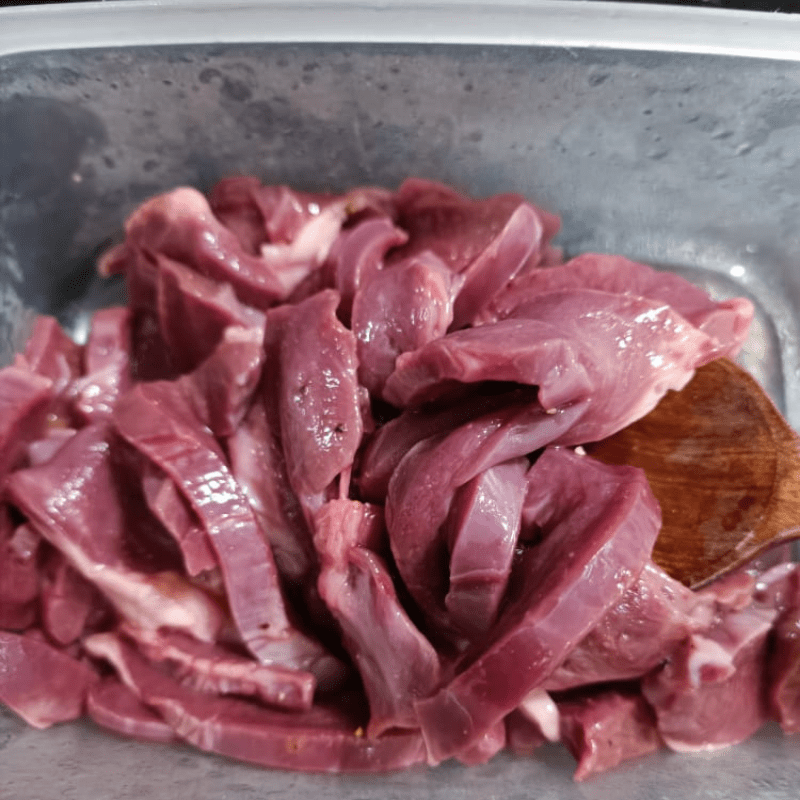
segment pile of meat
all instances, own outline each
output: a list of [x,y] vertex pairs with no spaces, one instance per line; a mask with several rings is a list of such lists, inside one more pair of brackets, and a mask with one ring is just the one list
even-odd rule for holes
[[668,577],[650,558],[661,513],[641,470],[596,462],[581,446],[607,437],[651,411],[667,391],[684,388],[698,366],[740,350],[753,314],[748,300],[715,301],[683,279],[616,256],[584,255],[565,262],[551,243],[559,220],[513,194],[475,201],[427,180],[407,180],[396,193],[365,187],[340,196],[305,194],[240,176],[218,183],[208,198],[187,187],[150,199],[129,218],[124,241],[101,260],[103,274],[125,274],[129,305],[96,312],[86,344],[73,343],[52,318],[39,317],[23,354],[0,372],[0,701],[38,728],[86,714],[103,726],[141,739],[190,742],[202,749],[267,766],[314,771],[382,771],[455,758],[467,764],[483,763],[505,747],[525,755],[545,741],[561,741],[576,755],[579,779],[663,746],[686,752],[737,743],[774,718],[788,731],[800,730],[800,574],[793,564],[733,574],[697,592]]

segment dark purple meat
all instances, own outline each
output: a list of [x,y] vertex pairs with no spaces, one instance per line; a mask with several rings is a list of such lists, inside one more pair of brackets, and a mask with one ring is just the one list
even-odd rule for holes
[[457,427],[489,413],[525,401],[532,404],[536,402],[536,390],[524,388],[520,391],[485,395],[479,394],[439,409],[407,409],[399,416],[380,426],[367,440],[367,444],[361,455],[356,480],[363,499],[382,503],[386,496],[390,479],[394,471],[408,451],[419,442],[435,435],[451,432]]
[[152,668],[135,650],[113,635],[103,634],[87,640],[87,648],[96,656],[106,658],[114,665],[123,681],[148,705],[156,709],[180,737],[202,749],[264,766],[315,772],[379,772],[402,768],[425,761],[425,748],[418,732],[390,733],[376,739],[365,737],[362,724],[363,699],[355,714],[349,708],[316,705],[306,712],[290,713],[275,711],[234,699],[209,696],[188,689]]
[[628,588],[619,602],[601,619],[584,640],[580,642],[544,684],[548,690],[562,690],[581,685],[638,678],[664,662],[681,642],[694,633],[705,630],[713,623],[716,612],[714,601],[693,592],[671,578],[652,562],[648,562],[638,577]]
[[69,394],[73,398],[73,407],[79,419],[84,423],[98,422],[109,418],[119,396],[129,388],[132,382],[131,365],[132,350],[131,335],[131,314],[127,308],[110,308],[97,311],[93,316],[88,339],[84,349],[84,376],[74,381],[70,387]]
[[585,417],[558,444],[576,444],[605,438],[649,412],[669,389],[679,390],[691,379],[694,369],[719,355],[717,344],[666,306],[641,299],[590,290],[573,290],[538,295],[516,310],[517,317],[451,334],[397,360],[397,367],[386,383],[385,398],[398,406],[414,405],[433,399],[452,388],[454,382],[512,381],[539,386],[539,401],[548,411],[583,401],[588,403]]
[[508,605],[482,646],[466,656],[464,666],[454,679],[430,698],[416,704],[431,763],[437,763],[469,747],[512,710],[557,667],[560,662],[618,600],[646,563],[660,525],[660,513],[642,471],[628,467],[610,467],[567,450],[547,449],[532,468],[528,477],[541,496],[536,520],[544,537],[540,544],[525,551],[515,573]]
[[32,440],[40,438],[44,433],[46,418],[54,398],[53,381],[16,366],[10,366],[0,369],[0,476],[6,473],[15,463],[24,451],[24,446]]
[[329,255],[328,262],[333,273],[333,285],[339,292],[341,299],[338,313],[343,322],[349,326],[353,300],[361,288],[367,285],[383,266],[384,257],[391,248],[404,244],[408,237],[402,230],[394,226],[391,220],[385,217],[378,217],[365,220],[351,229],[344,231],[334,244]]
[[450,554],[449,590],[444,602],[453,622],[472,637],[482,636],[488,632],[495,618],[508,582],[521,525],[521,511],[527,488],[526,473],[530,464],[526,458],[518,458],[487,470],[460,488],[455,494],[447,523]]
[[228,327],[213,352],[192,372],[180,381],[197,417],[220,439],[233,435],[240,425],[249,408],[260,380],[264,361],[263,328]]
[[0,607],[24,606],[35,601],[39,594],[41,579],[39,559],[40,553],[41,537],[27,525],[14,526],[6,508],[2,507],[0,511]]
[[193,369],[210,355],[220,342],[226,329],[231,326],[250,327],[260,330],[263,336],[264,317],[261,313],[249,308],[238,301],[229,283],[223,283],[206,277],[181,264],[163,256],[157,256],[158,269],[157,286],[157,303],[159,327],[173,364],[181,373]]
[[268,421],[264,402],[256,402],[250,409],[243,422],[226,442],[232,471],[241,489],[245,494],[270,543],[278,571],[292,583],[300,586],[317,565],[311,535],[299,505],[289,485],[281,448]]
[[56,643],[64,647],[78,640],[91,622],[109,618],[108,607],[94,585],[74,569],[63,557],[59,554],[52,558],[50,573],[43,583],[41,594],[41,625],[50,638]]
[[288,710],[308,710],[312,704],[316,682],[313,675],[307,672],[257,662],[237,654],[221,645],[204,643],[178,632],[150,632],[128,627],[126,631],[139,650],[149,661],[169,668],[171,675],[186,687],[209,694],[231,694],[256,697],[268,704]]
[[123,735],[149,741],[167,743],[180,741],[180,739],[161,717],[141,701],[135,693],[114,677],[108,677],[90,687],[86,699],[86,712],[98,725]]
[[621,690],[606,690],[559,702],[558,707],[560,715],[562,740],[578,762],[574,777],[577,782],[607,771],[627,760],[640,757],[659,750],[663,745],[656,726],[653,712],[638,692]]
[[694,634],[675,650],[662,668],[645,678],[642,685],[643,694],[655,711],[660,735],[671,749],[683,752],[718,749],[743,741],[756,732],[768,718],[764,686],[767,636],[777,614],[775,609],[746,608],[723,614],[719,622],[704,634]]
[[453,301],[464,280],[460,276],[449,271],[442,261],[431,252],[425,251],[376,274],[356,293],[353,308],[352,328],[358,340],[359,380],[373,394],[380,396],[386,380],[394,369],[397,357],[402,353],[414,350],[443,336],[453,320]]
[[85,698],[90,687],[97,679],[97,675],[90,667],[35,637],[0,631],[0,700],[35,728],[47,728],[53,724],[75,719],[83,715]]
[[205,530],[172,479],[152,463],[143,466],[142,483],[143,493],[149,509],[175,540],[180,548],[186,570],[189,575],[194,577],[217,566],[217,558]]
[[558,230],[560,223],[556,217],[530,205],[520,195],[499,195],[483,200],[472,200],[443,185],[419,179],[409,179],[401,186],[395,198],[400,226],[409,233],[409,242],[397,251],[396,259],[430,250],[442,259],[450,269],[464,275],[464,284],[455,302],[453,325],[457,328],[469,323],[492,297],[521,269],[528,264],[537,264],[549,240]]
[[138,208],[127,220],[124,252],[116,260],[128,264],[154,259],[158,254],[190,266],[212,280],[229,283],[240,300],[259,309],[264,309],[285,298],[306,274],[321,264],[344,219],[344,206],[332,208],[306,227],[291,244],[265,245],[257,256],[246,252],[235,235],[217,220],[203,195],[192,188],[180,188],[153,198]]
[[632,261],[621,256],[589,253],[581,255],[560,266],[531,270],[511,283],[506,290],[496,296],[481,317],[484,322],[512,316],[519,305],[523,305],[535,295],[553,291],[576,289],[596,289],[611,293],[642,297],[667,304],[694,326],[718,342],[723,355],[734,356],[740,349],[747,335],[754,311],[752,303],[742,297],[720,302],[713,302],[706,292],[673,273],[657,271],[648,266]]
[[23,355],[25,365],[32,371],[52,381],[55,392],[60,394],[73,379],[82,373],[82,349],[63,330],[55,318],[45,315],[38,315],[31,334],[26,343]]
[[290,484],[298,496],[319,494],[344,470],[352,465],[363,431],[356,377],[357,362],[355,337],[335,318],[339,297],[335,291],[324,291],[292,308],[285,322],[280,347],[280,418],[282,441]]
[[8,497],[28,518],[37,531],[64,555],[70,564],[105,595],[123,617],[145,629],[165,626],[185,630],[204,640],[213,640],[223,622],[221,610],[207,595],[174,572],[155,569],[148,573],[143,572],[141,563],[133,564],[127,552],[126,538],[134,533],[127,528],[122,508],[117,498],[109,461],[108,429],[103,425],[90,425],[75,434],[46,465],[14,472],[7,481]]
[[359,670],[369,702],[370,720],[367,732],[372,739],[393,728],[418,728],[413,702],[428,695],[439,685],[440,669],[438,654],[409,618],[399,601],[386,565],[380,557],[366,546],[365,535],[371,533],[367,507],[355,501],[335,500],[323,506],[316,516],[315,542],[323,564],[318,583],[320,594],[341,626],[345,645]]
[[232,616],[246,646],[260,661],[308,670],[323,677],[338,669],[338,664],[319,644],[300,632],[289,619],[272,553],[249,503],[233,477],[218,446],[194,418],[176,384],[162,383],[140,384],[119,401],[113,418],[117,429],[131,445],[151,460],[173,480],[185,496],[208,535],[220,566]]
[[386,518],[393,555],[406,587],[432,623],[448,632],[451,626],[444,613],[444,599],[447,588],[447,550],[439,529],[446,520],[454,492],[480,473],[503,462],[526,455],[557,439],[570,429],[583,410],[579,405],[549,415],[537,404],[529,402],[511,404],[498,411],[481,416],[445,434],[426,439],[414,446],[400,462],[390,481],[386,504]]

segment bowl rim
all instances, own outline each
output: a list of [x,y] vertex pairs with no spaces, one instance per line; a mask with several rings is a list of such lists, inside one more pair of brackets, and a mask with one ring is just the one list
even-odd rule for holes
[[0,9],[0,57],[17,53],[70,49],[181,44],[269,43],[434,44],[540,46],[713,54],[800,62],[800,15],[717,8],[584,0],[403,0],[267,0],[121,0],[117,2],[83,2],[54,5],[8,7]]

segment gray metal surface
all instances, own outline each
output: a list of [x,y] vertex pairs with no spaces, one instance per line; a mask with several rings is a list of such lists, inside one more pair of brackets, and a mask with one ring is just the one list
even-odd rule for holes
[[[800,305],[800,62],[787,58],[754,58],[694,52],[625,49],[624,26],[598,48],[517,42],[515,29],[482,44],[478,29],[464,45],[432,32],[431,43],[269,42],[267,11],[262,42],[115,47],[12,53],[0,57],[0,357],[6,361],[24,333],[31,308],[56,313],[80,334],[88,310],[119,298],[119,286],[102,284],[92,276],[96,252],[117,236],[125,213],[151,193],[185,182],[205,188],[224,175],[242,171],[305,188],[341,189],[363,181],[393,187],[410,174],[442,179],[477,195],[514,189],[564,216],[560,241],[569,251],[608,250],[677,269],[721,296],[744,293],[756,301],[759,318],[743,359],[800,427],[800,370],[798,316]],[[722,753],[696,756],[657,755],[578,787],[570,782],[571,758],[555,747],[530,760],[501,758],[477,770],[450,766],[378,778],[307,777],[257,770],[186,749],[125,742],[82,723],[37,733],[0,711],[0,798],[39,800],[141,797],[240,800],[267,796],[337,798],[591,798],[595,799],[794,798],[800,774],[800,740],[768,730],[747,744]],[[607,27],[610,11],[601,4],[568,3],[584,9],[583,30],[590,31],[594,13]],[[205,39],[224,29],[224,16],[205,10]],[[0,14],[0,54],[17,48],[5,37]],[[120,21],[107,4],[108,40]],[[29,25],[53,18],[29,15]],[[459,15],[455,3],[437,5]]]

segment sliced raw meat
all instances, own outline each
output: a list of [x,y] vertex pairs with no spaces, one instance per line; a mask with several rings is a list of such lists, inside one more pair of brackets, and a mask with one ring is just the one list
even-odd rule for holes
[[204,643],[178,632],[164,632],[142,631],[128,627],[126,632],[136,645],[138,650],[151,662],[168,666],[171,674],[183,685],[201,692],[212,694],[232,694],[256,697],[268,704],[290,710],[308,710],[312,704],[316,682],[311,673],[270,665],[265,665],[237,654],[221,645]]
[[365,546],[364,538],[373,533],[366,506],[355,501],[335,500],[323,506],[316,516],[315,542],[322,561],[322,569],[318,583],[320,594],[341,626],[345,644],[361,675],[370,709],[369,737],[374,738],[393,728],[418,728],[413,702],[431,694],[441,680],[438,654],[409,618],[399,601],[388,570],[381,558]]
[[339,292],[341,299],[338,313],[343,322],[350,327],[350,318],[354,300],[361,288],[367,285],[382,267],[385,255],[391,248],[404,244],[408,238],[404,231],[394,226],[391,220],[385,217],[377,217],[364,221],[352,228],[344,231],[334,244],[329,255],[328,262],[333,273],[333,285]]
[[578,763],[574,777],[576,781],[581,781],[614,768],[624,761],[640,757],[659,750],[663,744],[657,729],[653,712],[637,691],[606,690],[559,702],[558,706],[561,722],[562,739]]
[[286,320],[280,347],[280,416],[282,441],[290,484],[298,496],[319,494],[345,469],[352,465],[363,431],[356,374],[357,364],[355,336],[338,322],[335,311],[340,297],[331,290],[322,292],[294,307]]
[[97,675],[90,667],[67,654],[34,637],[0,631],[0,700],[33,727],[43,729],[57,723],[76,719],[82,715],[88,690],[97,679]]
[[41,625],[50,638],[56,643],[64,647],[78,640],[83,634],[91,620],[96,621],[113,617],[108,606],[96,588],[70,565],[63,557],[59,554],[52,560],[51,573],[43,583],[41,595]]
[[440,409],[407,409],[399,416],[381,425],[369,438],[360,456],[356,481],[363,499],[383,503],[387,494],[390,478],[402,459],[415,444],[429,437],[450,432],[457,427],[488,413],[523,402],[536,404],[536,390],[523,387],[517,391],[488,394],[477,393],[457,404],[448,405]]
[[104,657],[114,665],[123,681],[149,706],[154,707],[180,736],[201,749],[265,766],[312,772],[378,772],[399,769],[425,761],[425,747],[418,732],[390,733],[376,739],[366,737],[361,726],[363,703],[350,703],[350,708],[359,705],[354,716],[342,697],[340,707],[315,706],[307,712],[291,713],[270,710],[237,699],[208,696],[188,689],[154,669],[131,647],[112,635],[92,636],[86,643],[87,649],[98,657]]
[[118,307],[99,310],[93,315],[88,339],[83,351],[84,357],[85,375],[72,383],[68,393],[73,399],[73,408],[84,423],[97,422],[109,418],[118,397],[130,387],[132,381],[131,366],[132,353],[131,330],[131,314],[127,308]]
[[648,562],[638,577],[628,588],[617,605],[611,608],[586,637],[544,683],[548,690],[562,690],[581,685],[638,678],[664,662],[682,641],[691,635],[709,629],[716,613],[715,602],[695,593],[670,577],[652,562]]
[[63,330],[55,318],[45,315],[38,315],[31,334],[26,343],[24,351],[24,365],[37,374],[52,381],[54,394],[61,394],[73,380],[82,374],[82,348],[73,341]]
[[143,468],[142,487],[147,505],[153,514],[173,537],[180,548],[188,575],[194,576],[217,567],[217,559],[206,532],[171,478],[150,462]]
[[206,277],[171,259],[158,255],[157,260],[158,267],[157,288],[157,306],[160,331],[169,350],[172,362],[180,372],[186,372],[194,368],[211,354],[220,342],[226,329],[231,326],[254,327],[263,333],[264,319],[263,314],[245,306],[238,301],[229,283],[222,283]]
[[662,668],[644,679],[642,686],[644,696],[654,709],[658,720],[658,729],[665,743],[673,750],[688,752],[719,749],[743,741],[756,732],[768,718],[764,686],[767,636],[778,612],[774,609],[746,608],[740,611],[729,612],[707,633],[693,635],[678,648]]
[[314,228],[296,239],[290,244],[264,245],[259,255],[254,256],[245,251],[234,234],[217,220],[203,195],[192,188],[180,188],[151,199],[138,208],[127,220],[125,247],[128,261],[152,260],[159,254],[189,266],[213,280],[229,283],[240,300],[259,309],[264,309],[287,296],[300,280],[324,260],[345,216],[343,204],[316,218]]
[[38,597],[41,583],[40,566],[40,553],[41,537],[27,525],[14,526],[6,507],[0,507],[0,605],[24,605],[33,601]]
[[591,290],[572,290],[538,295],[516,310],[517,317],[484,326],[459,331],[400,357],[385,387],[385,398],[398,406],[414,405],[434,399],[457,384],[485,381],[514,381],[538,386],[541,405],[550,410],[590,399],[584,418],[559,444],[575,444],[603,439],[649,412],[669,389],[679,390],[691,379],[694,369],[720,355],[714,341],[691,325],[664,304]]
[[460,327],[470,322],[487,302],[527,263],[537,264],[545,247],[560,226],[558,218],[530,205],[520,195],[499,195],[483,200],[472,200],[443,185],[419,179],[409,179],[401,186],[395,198],[400,227],[409,232],[409,243],[396,251],[396,258],[417,254],[427,249],[439,256],[452,271],[464,274],[465,283],[455,303],[454,327]]
[[223,621],[222,612],[208,596],[176,573],[157,569],[148,574],[141,571],[141,564],[131,565],[126,537],[132,535],[117,496],[109,462],[109,432],[105,425],[90,425],[75,434],[46,465],[14,472],[7,481],[8,497],[28,518],[37,531],[64,555],[71,565],[105,595],[123,617],[143,628],[171,627],[184,630],[203,640],[213,640]]
[[281,448],[268,421],[264,403],[256,401],[250,409],[243,422],[226,442],[233,475],[247,498],[271,546],[277,568],[282,575],[295,585],[301,585],[317,565],[311,535],[300,507],[290,487]]
[[524,552],[511,585],[509,603],[485,643],[465,657],[465,666],[454,679],[430,698],[417,703],[417,710],[431,763],[436,763],[469,747],[522,702],[532,689],[536,688],[618,600],[646,563],[660,525],[660,513],[642,472],[630,467],[611,467],[565,450],[547,449],[532,468],[529,479],[541,494],[537,522],[544,536],[542,542]]
[[386,518],[393,555],[406,587],[430,621],[444,632],[453,627],[444,612],[444,599],[447,588],[447,549],[439,531],[447,516],[455,491],[480,473],[501,463],[533,452],[568,432],[583,411],[580,405],[548,415],[537,403],[523,402],[513,404],[470,421],[448,433],[426,439],[414,446],[400,462],[390,481],[386,505]]
[[134,692],[114,677],[108,677],[90,687],[86,699],[86,713],[100,726],[126,736],[148,741],[167,743],[181,741],[166,722],[148,706],[143,703]]
[[181,379],[182,386],[198,418],[220,439],[230,436],[237,430],[247,412],[261,377],[264,360],[263,337],[263,328],[228,327],[214,350],[193,372]]
[[526,473],[530,464],[526,458],[518,458],[487,470],[460,488],[455,494],[447,524],[450,554],[450,579],[445,604],[453,622],[472,637],[482,636],[488,632],[495,618],[508,582],[521,524],[521,512],[527,489]]
[[114,417],[116,428],[126,441],[152,461],[172,479],[185,496],[209,537],[221,569],[232,616],[246,646],[259,660],[311,671],[322,680],[339,669],[337,662],[316,642],[299,632],[289,620],[272,553],[249,504],[227,467],[224,457],[212,437],[203,431],[175,384],[161,382],[138,385],[118,403]]
[[511,283],[509,287],[494,298],[489,307],[480,317],[483,322],[500,319],[513,315],[517,307],[524,304],[535,295],[553,291],[576,289],[595,289],[607,292],[641,297],[667,304],[694,326],[708,335],[718,343],[721,355],[734,357],[745,341],[754,312],[752,303],[742,297],[719,302],[712,301],[707,293],[674,273],[657,271],[648,266],[630,260],[621,256],[589,253],[580,255],[560,266],[531,270]]
[[0,477],[13,467],[29,442],[42,437],[45,431],[45,421],[54,397],[53,383],[49,379],[30,372],[26,369],[15,366],[0,368]]
[[352,328],[358,340],[359,380],[373,394],[380,395],[387,378],[393,371],[397,357],[402,353],[412,351],[443,336],[453,319],[453,301],[463,282],[461,277],[449,271],[442,261],[432,253],[425,251],[391,267],[378,272],[356,293],[353,308]]

